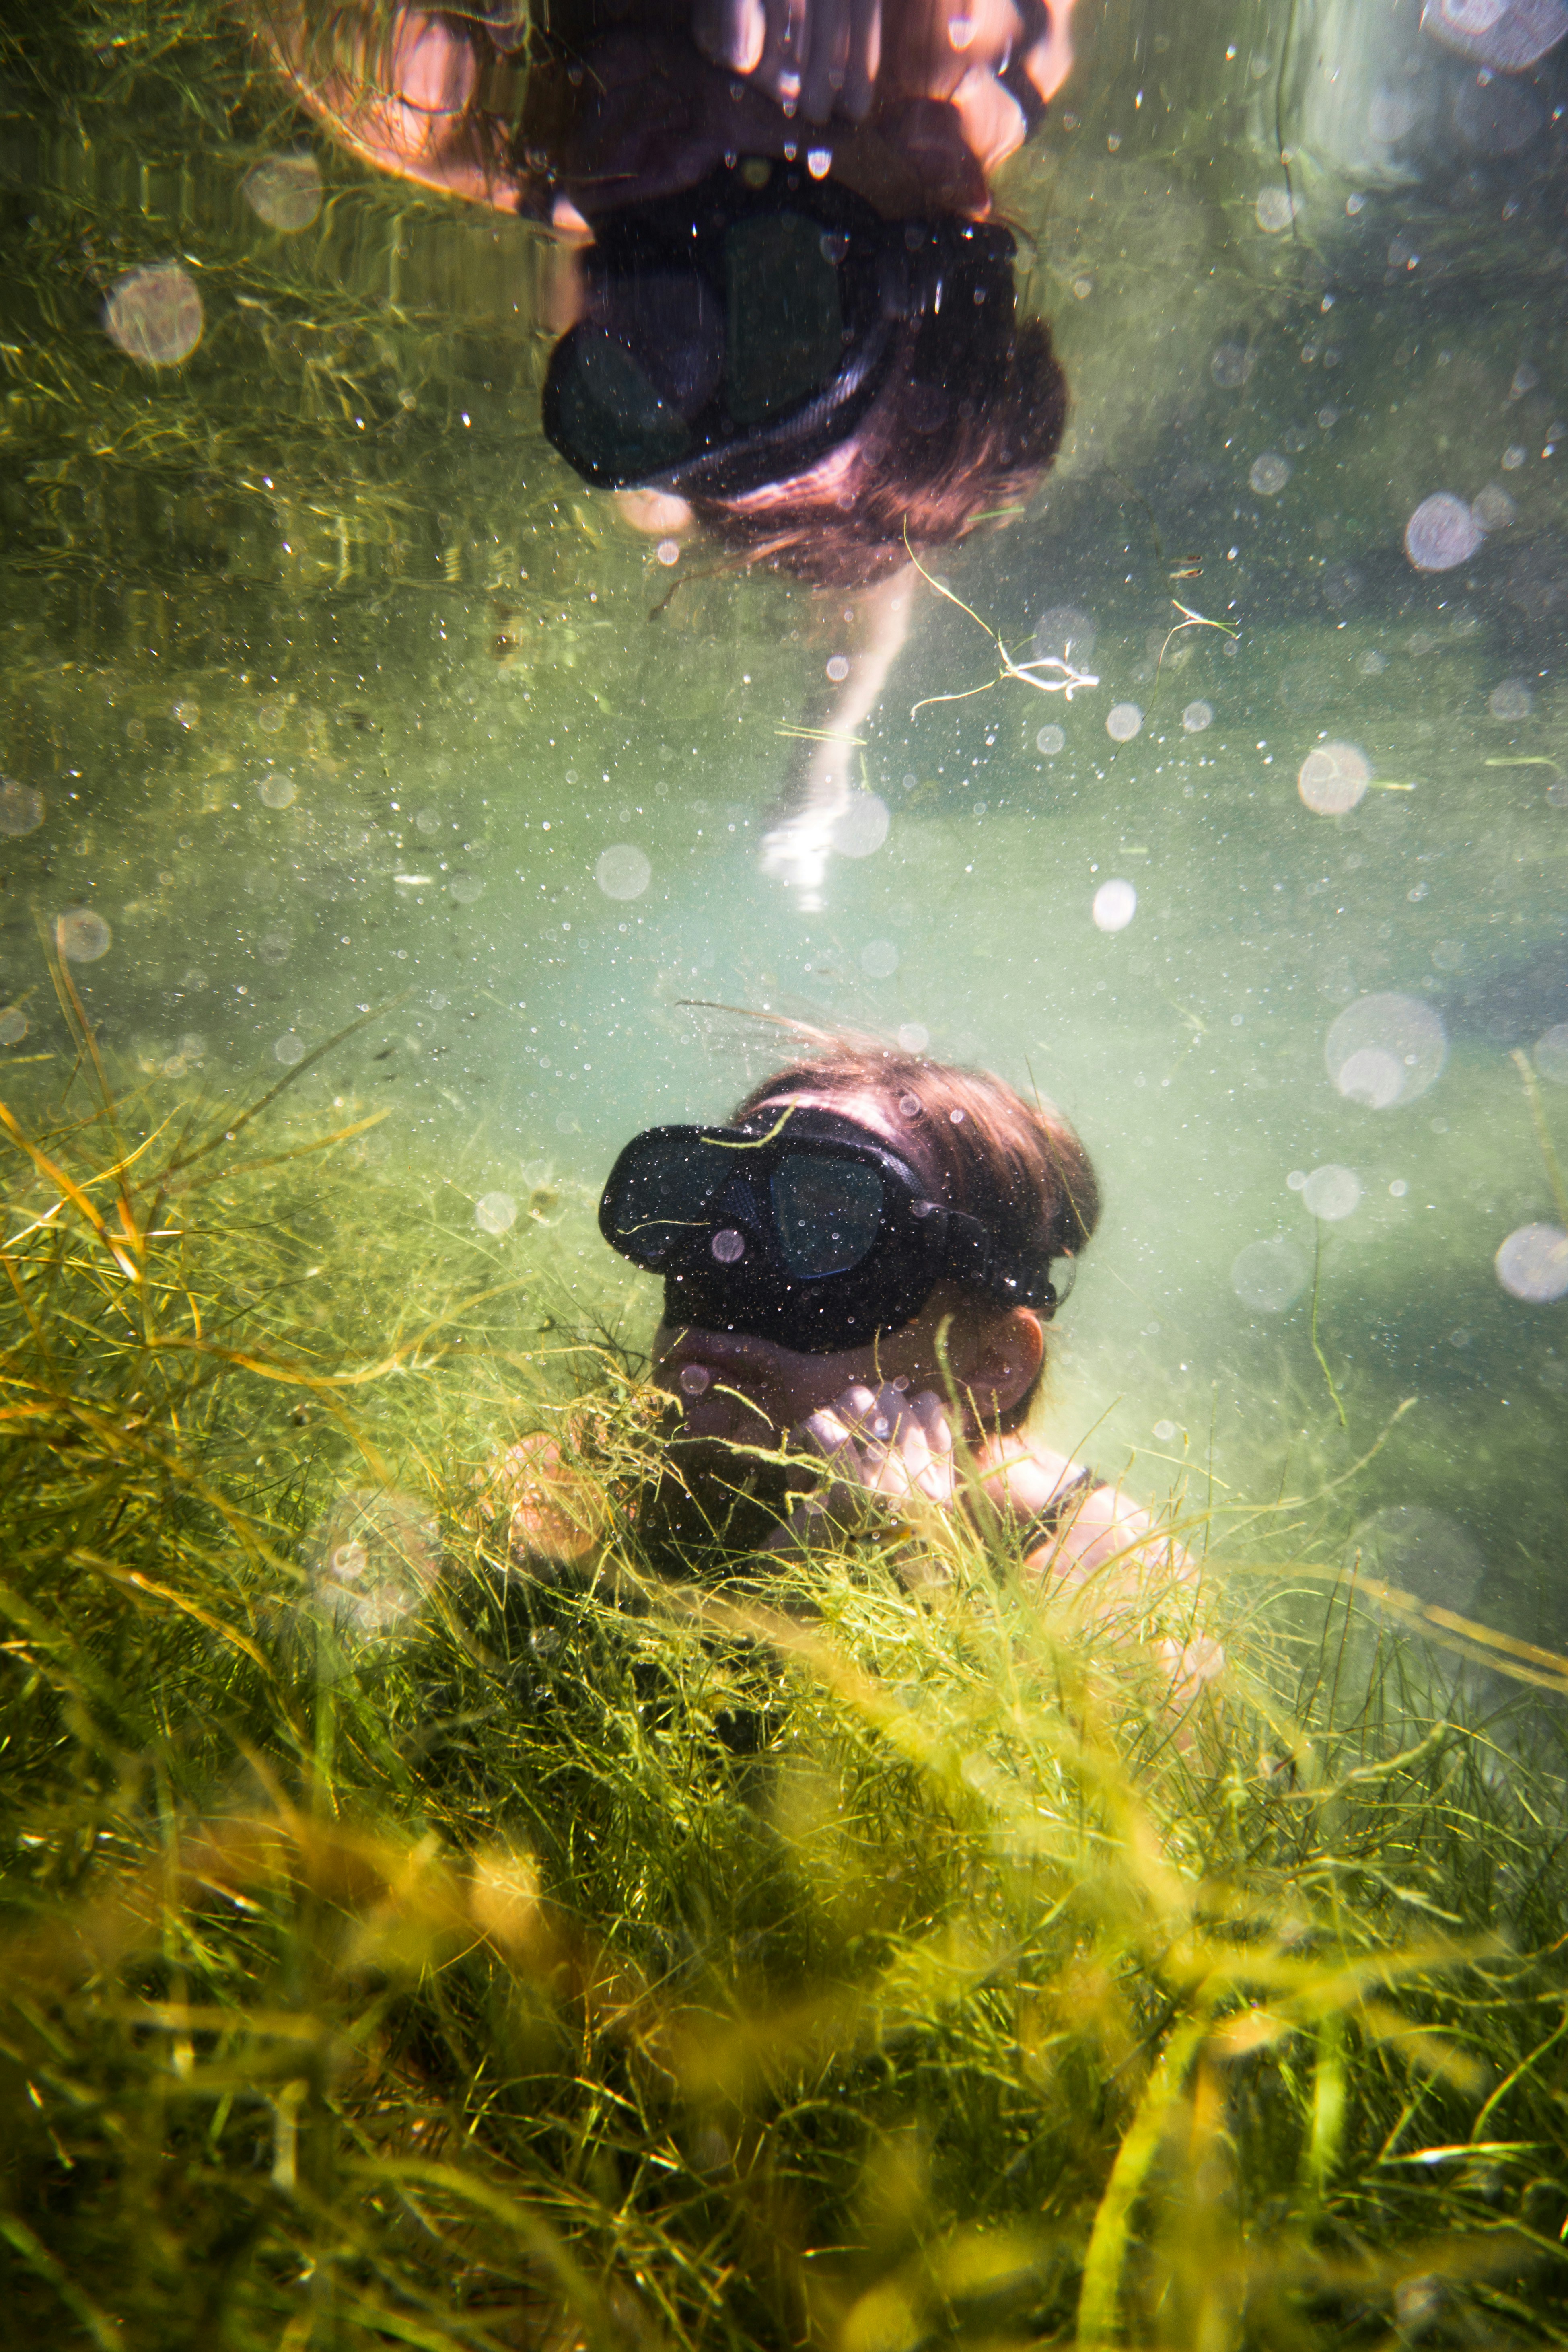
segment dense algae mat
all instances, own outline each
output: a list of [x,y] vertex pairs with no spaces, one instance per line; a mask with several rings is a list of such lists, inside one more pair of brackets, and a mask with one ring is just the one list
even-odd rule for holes
[[[64,1095],[5,1115],[4,1723],[6,1808],[3,2065],[7,2340],[105,2347],[799,2344],[885,2352],[941,2341],[1209,2344],[1563,2341],[1568,1983],[1560,1741],[1552,1725],[1423,1723],[1395,1654],[1351,1696],[1344,1611],[1314,1641],[1237,1623],[1221,1714],[1178,1726],[1162,1695],[1172,1604],[1154,1590],[1104,1614],[1024,1594],[1003,1542],[950,1544],[951,1581],[911,1593],[875,1538],[787,1570],[656,1578],[626,1505],[653,1443],[651,1401],[613,1329],[573,1332],[557,1237],[488,1242],[414,1186],[377,1174],[362,1131],[312,1150],[288,1107],[104,1105],[82,1072]],[[602,1496],[604,1535],[577,1576],[548,1583],[510,1572],[483,1475],[497,1444],[547,1424],[566,1431]],[[1212,1532],[1178,1500],[1172,1511],[1194,1547]]]

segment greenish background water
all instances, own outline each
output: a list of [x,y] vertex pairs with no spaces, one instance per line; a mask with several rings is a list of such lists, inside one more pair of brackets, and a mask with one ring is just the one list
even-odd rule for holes
[[[546,1218],[584,1292],[652,1315],[593,1234],[590,1205],[616,1144],[652,1118],[726,1108],[759,1049],[686,998],[909,1032],[1053,1093],[1079,1121],[1105,1176],[1108,1215],[1059,1329],[1050,1428],[1153,1495],[1186,1465],[1237,1507],[1319,1496],[1258,1525],[1258,1542],[1363,1543],[1392,1579],[1533,1640],[1568,1639],[1562,1528],[1568,1307],[1510,1297],[1493,1269],[1506,1235],[1559,1214],[1512,1050],[1568,1021],[1568,766],[1559,671],[1567,605],[1563,51],[1527,77],[1484,79],[1419,34],[1410,9],[1106,7],[1082,18],[1079,68],[1039,141],[1003,175],[1000,202],[1034,242],[1028,299],[1051,316],[1075,399],[1063,459],[1024,517],[946,557],[941,574],[1020,652],[1044,614],[1068,606],[1093,621],[1099,688],[1066,705],[1017,685],[910,717],[917,698],[978,685],[995,666],[982,631],[923,588],[911,640],[868,730],[865,781],[890,819],[871,854],[835,856],[812,913],[763,871],[759,848],[800,757],[789,737],[845,635],[840,604],[797,583],[658,558],[557,461],[537,429],[550,254],[523,225],[469,215],[363,172],[310,136],[216,10],[79,4],[6,16],[3,133],[4,769],[46,815],[0,842],[10,1086],[35,1088],[61,1048],[38,929],[82,908],[110,927],[106,951],[72,972],[119,1064],[168,1090],[268,1083],[365,1008],[391,1008],[300,1084],[323,1103],[395,1109],[365,1149],[445,1173],[459,1218],[499,1192],[518,1210],[497,1255]],[[1324,1043],[1347,1005],[1395,993],[1441,1022],[1447,1063],[1414,1098],[1379,1111],[1336,1090]],[[104,335],[104,295],[129,268],[174,258],[200,289],[203,341],[183,368],[141,367]],[[287,236],[257,219],[242,184],[258,160],[310,144],[324,177],[320,219]],[[1442,489],[1497,520],[1467,564],[1424,576],[1403,551],[1406,519]],[[1297,772],[1323,738],[1359,745],[1382,782],[1344,817],[1310,814]],[[1352,1213],[1315,1220],[1300,1181],[1323,1166],[1354,1171]],[[1538,1055],[1546,1117],[1568,1150],[1568,1060]],[[599,860],[629,846],[647,862],[636,897],[607,896]],[[1095,892],[1117,879],[1138,893],[1125,929],[1096,928]],[[1143,724],[1118,744],[1105,718],[1127,701]],[[1174,598],[1234,630],[1184,630]]]

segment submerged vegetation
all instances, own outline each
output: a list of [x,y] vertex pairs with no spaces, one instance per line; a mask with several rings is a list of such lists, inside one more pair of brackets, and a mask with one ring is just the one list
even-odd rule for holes
[[[638,1363],[573,1295],[553,1235],[489,1237],[375,1169],[353,1109],[324,1140],[267,1105],[117,1103],[79,1024],[85,1062],[63,1094],[5,1112],[0,1730],[5,1759],[1,2234],[10,2340],[112,2347],[645,2346],[1194,2345],[1563,2340],[1568,1887],[1556,1720],[1434,1713],[1432,1657],[1386,1643],[1343,1590],[1313,1630],[1233,1575],[1224,1704],[1201,1718],[1173,1711],[1163,1644],[1185,1631],[1152,1586],[1119,1611],[1026,1592],[1003,1548],[958,1534],[916,1591],[879,1541],[699,1577],[654,1573],[625,1503],[656,1442]],[[605,1533],[572,1573],[530,1574],[508,1558],[495,1449],[544,1426],[575,1438],[579,1475],[602,1482]],[[1245,1570],[1247,1544],[1176,1496],[1177,1531]]]

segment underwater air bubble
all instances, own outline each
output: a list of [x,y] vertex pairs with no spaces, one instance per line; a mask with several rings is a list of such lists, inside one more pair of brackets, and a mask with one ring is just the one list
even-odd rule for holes
[[1095,894],[1092,905],[1092,920],[1102,932],[1114,933],[1125,929],[1133,919],[1137,906],[1137,891],[1129,880],[1113,878],[1101,885]]
[[194,279],[185,269],[172,262],[137,268],[120,278],[110,291],[104,309],[104,324],[110,340],[128,356],[149,366],[175,366],[189,357],[201,341],[204,321],[201,299]]
[[515,1198],[506,1192],[498,1190],[485,1193],[476,1201],[474,1209],[475,1222],[483,1232],[494,1235],[503,1234],[514,1224],[519,1211]]
[[1310,1171],[1300,1194],[1304,1205],[1313,1217],[1323,1222],[1340,1222],[1354,1213],[1362,1198],[1361,1181],[1353,1171],[1339,1163],[1326,1163]]
[[297,798],[297,786],[290,777],[268,774],[258,780],[256,788],[258,796],[267,807],[276,810],[284,809],[291,805]]
[[1504,470],[1517,470],[1526,463],[1528,452],[1521,445],[1513,444],[1504,449],[1500,461]]
[[286,931],[275,930],[263,935],[258,942],[258,954],[264,963],[275,966],[287,961],[292,950],[292,936]]
[[1533,696],[1525,682],[1519,678],[1508,678],[1492,689],[1488,698],[1488,710],[1494,719],[1506,722],[1521,721],[1529,717],[1533,708]]
[[95,911],[78,908],[62,914],[56,921],[56,945],[60,955],[68,961],[83,963],[96,961],[107,953],[112,943],[112,933],[110,924]]
[[1560,1024],[1550,1028],[1537,1039],[1533,1051],[1535,1066],[1542,1076],[1555,1084],[1568,1086],[1568,1024]]
[[311,226],[321,213],[323,184],[319,165],[309,152],[266,157],[253,167],[241,183],[242,192],[250,209],[265,225],[283,234],[294,234]]
[[46,802],[42,793],[10,778],[0,778],[0,836],[19,837],[26,835],[42,824],[46,813]]
[[1314,814],[1341,816],[1355,807],[1363,797],[1371,782],[1372,767],[1363,751],[1353,744],[1336,740],[1321,744],[1309,753],[1299,771],[1298,786],[1301,801]]
[[423,835],[431,836],[440,830],[441,819],[437,811],[426,808],[417,812],[414,818],[414,825]]
[[910,1092],[900,1097],[899,1109],[901,1116],[909,1120],[921,1116],[921,1106],[918,1097]]
[[1267,234],[1279,234],[1290,226],[1298,207],[1288,189],[1277,186],[1268,186],[1258,192],[1255,205],[1255,217],[1260,230]]
[[714,1233],[710,1242],[710,1253],[720,1264],[729,1265],[736,1263],[744,1253],[745,1244],[743,1236],[737,1229],[725,1228]]
[[0,1045],[10,1046],[21,1043],[27,1034],[29,1025],[26,1016],[19,1006],[8,1006],[0,1011]]
[[447,884],[447,894],[456,904],[465,906],[473,905],[483,892],[484,885],[480,877],[468,872],[458,872],[451,877]]
[[1271,497],[1279,495],[1289,482],[1292,470],[1289,461],[1276,452],[1268,451],[1258,456],[1249,469],[1248,480],[1254,491],[1260,496]]
[[1107,716],[1105,723],[1107,733],[1117,742],[1125,742],[1136,737],[1142,726],[1143,715],[1140,707],[1130,701],[1122,701],[1112,706]]
[[1515,501],[1500,485],[1489,484],[1482,488],[1471,504],[1471,517],[1479,529],[1487,533],[1509,528],[1516,520],[1517,511]]
[[660,565],[668,568],[675,565],[679,560],[681,551],[680,542],[673,538],[665,538],[658,541],[655,550],[656,559]]
[[1469,1535],[1447,1516],[1420,1506],[1396,1506],[1381,1509],[1357,1527],[1346,1548],[1346,1561],[1377,1580],[1422,1601],[1462,1612],[1468,1608],[1486,1572],[1486,1559]]
[[1068,660],[1081,667],[1092,656],[1097,639],[1097,625],[1091,617],[1077,607],[1063,605],[1051,607],[1040,616],[1035,631],[1032,650],[1036,660],[1053,658]]
[[1343,1097],[1380,1110],[1408,1103],[1425,1094],[1442,1072],[1447,1054],[1446,1032],[1437,1013],[1419,1000],[1394,992],[1363,996],[1339,1014],[1329,1029],[1323,1052],[1330,1076]]
[[1289,1172],[1285,1181],[1288,1189],[1299,1192],[1303,1190],[1307,1181],[1307,1171],[1300,1170],[1293,1170]]
[[1300,1294],[1309,1280],[1310,1269],[1305,1255],[1289,1241],[1278,1239],[1255,1243],[1243,1249],[1232,1263],[1231,1275],[1232,1286],[1244,1304],[1266,1313],[1282,1313]]
[[287,705],[281,698],[267,698],[258,705],[255,715],[257,728],[265,734],[275,734],[281,731],[287,720]]
[[1546,110],[1533,89],[1516,82],[1499,80],[1485,71],[1461,81],[1453,100],[1453,121],[1462,140],[1474,149],[1491,155],[1510,155],[1520,152],[1534,138],[1546,121]]
[[1549,1223],[1533,1223],[1517,1229],[1505,1239],[1495,1255],[1494,1265],[1499,1282],[1513,1297],[1528,1303],[1551,1303],[1568,1294],[1568,1233]]
[[711,1385],[712,1374],[707,1366],[697,1363],[689,1363],[682,1368],[679,1377],[680,1389],[689,1396],[701,1395]]
[[1206,730],[1213,724],[1215,714],[1212,705],[1201,698],[1191,702],[1184,709],[1182,719],[1184,730],[1191,734]]
[[440,1534],[435,1519],[416,1497],[388,1489],[351,1489],[307,1540],[306,1551],[314,1602],[340,1635],[374,1636],[387,1633],[415,1619],[440,1576]]
[[304,1057],[307,1050],[304,1041],[291,1031],[279,1036],[274,1042],[271,1049],[274,1060],[286,1066],[297,1066]]
[[849,675],[850,664],[847,657],[837,654],[826,663],[826,675],[830,681],[837,684],[844,682]]
[[1179,1433],[1177,1423],[1168,1419],[1162,1419],[1153,1424],[1152,1433],[1158,1443],[1168,1444],[1173,1441]]
[[598,887],[606,897],[618,901],[628,901],[642,896],[651,880],[651,865],[646,855],[633,845],[619,844],[611,845],[602,852],[595,864],[595,874]]
[[1247,381],[1254,364],[1253,355],[1242,345],[1228,341],[1219,344],[1211,358],[1210,372],[1214,381],[1224,389],[1239,388]]
[[901,1051],[914,1055],[924,1054],[930,1044],[930,1032],[924,1025],[918,1023],[909,1023],[900,1025],[897,1033],[897,1040]]
[[1568,34],[1568,10],[1560,0],[1424,0],[1420,21],[1421,29],[1448,49],[1495,71],[1518,73],[1533,66]]
[[868,942],[861,951],[859,960],[862,971],[872,980],[885,980],[891,977],[898,969],[900,958],[899,950],[893,942],[884,940],[875,940]]
[[1378,650],[1369,648],[1362,654],[1358,661],[1358,668],[1363,676],[1379,676],[1387,669],[1387,656]]
[[1405,530],[1405,547],[1410,562],[1417,570],[1435,572],[1448,570],[1468,561],[1481,544],[1483,536],[1466,503],[1449,492],[1438,492],[1426,499],[1411,514]]
[[884,801],[875,793],[859,791],[853,793],[847,806],[832,826],[831,845],[840,856],[860,859],[877,852],[886,841],[890,824],[890,814]]
[[1037,749],[1047,756],[1056,756],[1065,748],[1067,739],[1064,731],[1058,725],[1047,724],[1038,730],[1036,740]]

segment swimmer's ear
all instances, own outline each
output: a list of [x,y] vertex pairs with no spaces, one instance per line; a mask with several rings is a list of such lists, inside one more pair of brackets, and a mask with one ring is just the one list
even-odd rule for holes
[[[1017,1306],[1001,1314],[976,1317],[967,1334],[968,1345],[961,1351],[955,1348],[953,1369],[962,1387],[971,1391],[986,1418],[1008,1413],[1024,1398],[1039,1374],[1045,1353],[1044,1330],[1040,1317],[1032,1309]],[[965,1360],[962,1365],[957,1360],[961,1352]]]

